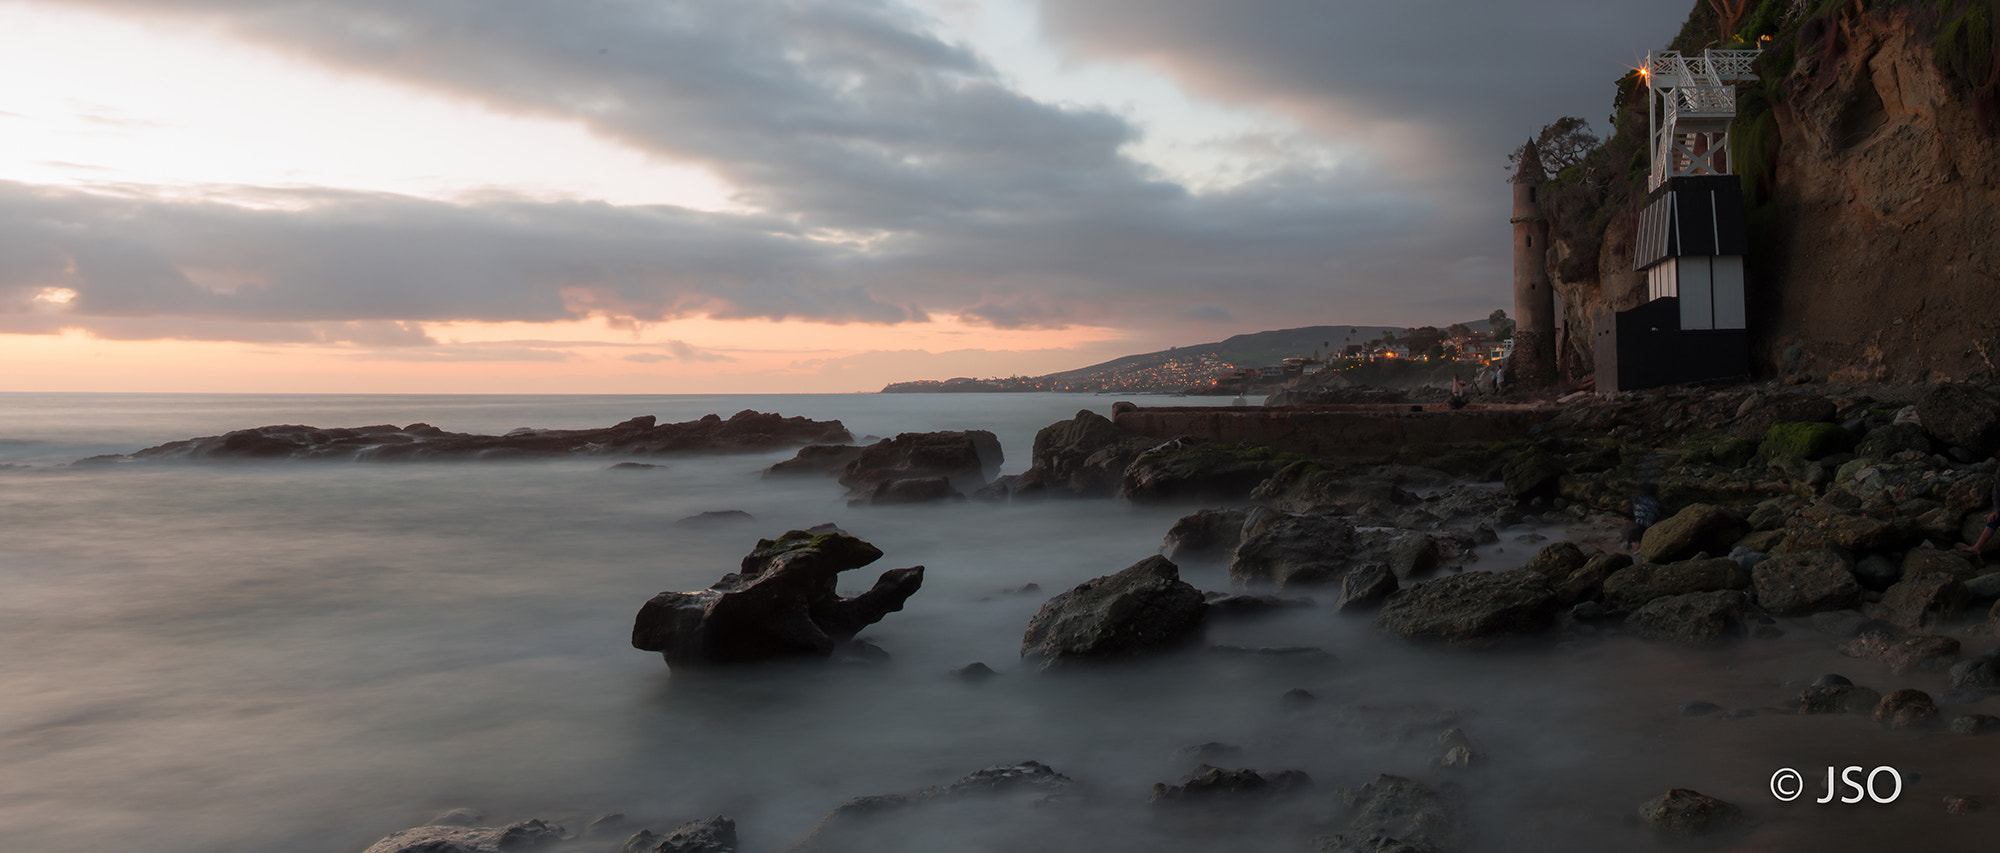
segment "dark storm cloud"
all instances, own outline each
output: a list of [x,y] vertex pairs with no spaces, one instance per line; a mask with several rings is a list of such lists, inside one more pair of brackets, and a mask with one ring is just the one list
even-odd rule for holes
[[1351,112],[1445,136],[1452,160],[1394,173],[1364,162],[1277,171],[1224,192],[1194,193],[1121,154],[1139,130],[1110,112],[1040,103],[1010,89],[981,56],[938,38],[922,18],[894,2],[435,0],[77,0],[67,5],[213,24],[289,56],[472,100],[499,111],[571,120],[648,153],[703,164],[734,184],[760,216],[498,198],[458,204],[335,191],[240,190],[244,206],[0,187],[0,310],[20,310],[42,286],[74,289],[73,317],[186,317],[192,322],[555,320],[594,312],[638,322],[691,314],[892,323],[952,312],[1000,327],[1056,327],[1076,323],[1193,328],[1224,321],[1272,327],[1322,321],[1396,321],[1401,305],[1461,306],[1479,317],[1506,295],[1506,281],[1466,282],[1455,270],[1502,267],[1484,256],[1505,252],[1505,191],[1497,166],[1515,140],[1564,112],[1602,113],[1617,66],[1671,33],[1672,10],[1557,0],[1523,11],[1520,4],[1084,1],[1043,4],[1047,27],[1070,51],[1153,62],[1206,94],[1317,114]]
[[1226,100],[1274,105],[1328,128],[1338,123],[1357,133],[1404,125],[1438,146],[1424,148],[1425,162],[1407,165],[1460,179],[1500,180],[1505,155],[1545,124],[1567,113],[1583,117],[1604,133],[1616,79],[1650,50],[1664,46],[1689,14],[1690,2],[1647,3],[1594,0],[1536,0],[1532,2],[1465,2],[1461,0],[1399,0],[1390,3],[1349,0],[1039,0],[1046,32],[1060,44],[1082,54],[1145,62],[1170,72],[1191,88]]

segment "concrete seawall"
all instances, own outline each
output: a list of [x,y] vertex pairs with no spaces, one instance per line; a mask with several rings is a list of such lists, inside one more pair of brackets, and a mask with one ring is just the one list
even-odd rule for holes
[[1113,406],[1112,422],[1123,429],[1162,440],[1189,435],[1224,443],[1268,446],[1314,456],[1357,459],[1387,457],[1407,445],[1481,443],[1526,436],[1532,427],[1558,414],[1559,408],[1544,406],[1476,405],[1454,411],[1441,404],[1337,405],[1269,407],[1140,407],[1122,402]]

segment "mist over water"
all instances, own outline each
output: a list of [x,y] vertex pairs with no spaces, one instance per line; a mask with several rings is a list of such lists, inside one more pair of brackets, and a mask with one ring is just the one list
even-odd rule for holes
[[[1617,641],[1472,653],[1406,647],[1321,606],[1209,628],[1210,644],[1322,647],[1332,661],[1194,651],[1116,668],[1039,675],[1018,663],[1022,629],[1046,598],[1154,554],[1171,523],[1194,507],[1135,507],[1112,501],[847,508],[831,479],[761,479],[761,470],[790,452],[658,459],[665,470],[606,471],[613,458],[499,463],[142,465],[63,468],[75,458],[278,422],[341,426],[422,421],[460,432],[601,426],[646,413],[672,422],[747,409],[843,420],[858,436],[938,429],[991,428],[1004,442],[1007,473],[1025,469],[1034,430],[1112,399],[1071,395],[802,395],[759,397],[341,397],[4,394],[0,403],[0,675],[0,847],[28,851],[287,851],[349,853],[451,807],[475,807],[496,823],[543,817],[577,831],[602,812],[626,812],[637,828],[723,813],[738,821],[746,852],[783,848],[848,798],[940,786],[982,767],[1037,759],[1080,781],[1090,793],[1079,806],[960,803],[898,817],[882,850],[988,849],[1012,844],[1082,850],[1270,849],[1263,831],[1320,820],[1331,791],[1390,772],[1434,780],[1432,738],[1461,725],[1490,762],[1463,779],[1473,850],[1666,849],[1628,819],[1639,801],[1684,786],[1745,805],[1761,823],[1740,849],[1862,849],[1877,840],[1956,842],[1985,822],[1946,824],[1937,797],[2000,787],[1962,751],[1983,741],[1879,732],[1861,717],[1680,719],[1674,708],[1692,698],[1743,707],[1780,703],[1821,672],[1844,671],[1870,687],[1940,689],[1934,674],[1892,679],[1876,664],[1845,660],[1811,632],[1707,655]],[[757,539],[830,521],[883,549],[881,562],[846,575],[845,592],[864,590],[883,569],[925,564],[926,580],[907,607],[862,634],[894,656],[886,665],[778,666],[683,677],[628,644],[633,614],[657,591],[702,589],[735,566]],[[1306,770],[1319,787],[1242,831],[1215,837],[1143,803],[1153,782],[1179,782],[1195,765],[1178,750],[1214,740],[1243,748],[1226,766]],[[1869,809],[1776,808],[1762,788],[1772,769],[1837,763],[1923,765],[1906,803]],[[689,528],[674,520],[723,508],[749,511],[756,521]],[[1203,590],[1229,588],[1222,565],[1184,564],[1183,577]],[[1534,548],[1502,542],[1477,568],[1508,567]],[[979,684],[946,673],[976,660],[1003,673]],[[1279,701],[1294,687],[1318,697],[1303,709]]]

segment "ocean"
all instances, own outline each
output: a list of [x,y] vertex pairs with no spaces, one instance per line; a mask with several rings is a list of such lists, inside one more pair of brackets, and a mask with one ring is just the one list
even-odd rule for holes
[[[720,814],[737,820],[745,852],[784,849],[846,799],[940,786],[980,768],[1035,759],[1077,780],[1084,795],[1068,806],[967,805],[904,817],[884,850],[1155,850],[1308,849],[1295,839],[1326,822],[1335,791],[1392,772],[1462,791],[1467,850],[1671,849],[1631,818],[1639,802],[1681,786],[1739,803],[1758,821],[1739,849],[1855,850],[1921,841],[1951,849],[1979,826],[1945,819],[1939,796],[1995,789],[1990,763],[1966,760],[1967,739],[1883,732],[1859,717],[1682,718],[1680,703],[1701,698],[1734,708],[1780,705],[1825,671],[1883,690],[1940,682],[1936,673],[1892,678],[1875,663],[1844,659],[1809,628],[1723,652],[1687,652],[1613,638],[1474,653],[1406,646],[1329,610],[1334,594],[1269,619],[1212,624],[1210,645],[1320,647],[1331,659],[1194,650],[1108,669],[1039,674],[1018,660],[1023,628],[1048,596],[1156,553],[1169,526],[1196,506],[1132,506],[1112,499],[849,508],[832,480],[759,477],[789,452],[648,459],[666,468],[610,471],[610,458],[501,462],[67,465],[76,459],[271,423],[337,426],[424,422],[456,432],[598,427],[649,413],[668,423],[747,409],[842,421],[859,437],[941,429],[992,429],[1004,444],[1004,474],[1025,470],[1035,430],[1088,409],[1107,414],[1114,397],[1052,394],[924,395],[544,396],[0,394],[0,847],[42,853],[143,849],[153,853],[353,853],[449,808],[475,808],[496,825],[538,817],[577,831],[607,812],[628,817],[597,846],[613,851],[632,830]],[[733,568],[758,539],[830,521],[886,552],[879,564],[849,573],[843,590],[865,589],[881,569],[924,564],[925,584],[905,608],[862,633],[893,657],[878,665],[784,665],[681,676],[627,642],[636,609],[658,591],[702,589]],[[1306,771],[1316,789],[1244,826],[1189,825],[1145,803],[1153,783],[1177,783],[1193,769],[1190,746],[1229,743],[1229,767]],[[1899,803],[1853,808],[1774,802],[1766,783],[1775,769],[1899,764],[1918,777]],[[1460,777],[1432,768],[1437,734],[1462,726],[1485,760]],[[1481,549],[1478,570],[1519,565],[1539,544],[1504,538]],[[1185,564],[1183,578],[1206,590],[1229,588],[1224,565]],[[755,520],[691,528],[674,521],[711,510],[744,510]],[[977,660],[1001,673],[980,683],[948,674]]]

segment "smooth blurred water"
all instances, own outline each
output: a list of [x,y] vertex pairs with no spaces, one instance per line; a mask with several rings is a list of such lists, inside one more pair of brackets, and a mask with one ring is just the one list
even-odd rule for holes
[[[1035,758],[1091,786],[1091,805],[1026,822],[1003,812],[916,817],[903,850],[1017,848],[1024,833],[1060,850],[1236,850],[1153,815],[1143,801],[1152,782],[1175,782],[1193,767],[1177,750],[1213,740],[1244,748],[1232,766],[1307,770],[1321,786],[1285,819],[1314,821],[1332,790],[1388,771],[1436,781],[1430,741],[1445,724],[1463,725],[1491,762],[1464,780],[1476,850],[1589,850],[1657,848],[1628,818],[1640,800],[1689,786],[1750,807],[1761,823],[1739,849],[1861,849],[1885,838],[1950,844],[1973,836],[1941,817],[1940,795],[2000,790],[1990,763],[1967,758],[1989,741],[1880,732],[1860,718],[1681,719],[1673,708],[1698,697],[1734,706],[1778,703],[1823,671],[1842,671],[1885,692],[1906,685],[1942,692],[1939,674],[1889,678],[1877,664],[1845,660],[1809,630],[1721,655],[1689,653],[1626,642],[1474,653],[1408,648],[1322,606],[1259,622],[1213,625],[1211,643],[1321,646],[1332,662],[1192,653],[1087,673],[1036,675],[1017,662],[1022,629],[1046,597],[1149,556],[1183,507],[1132,507],[1112,500],[849,509],[831,480],[762,480],[759,471],[790,453],[673,458],[662,470],[604,471],[612,460],[384,465],[304,463],[66,467],[75,458],[275,422],[342,426],[423,421],[457,432],[602,426],[642,414],[673,422],[747,409],[843,420],[857,435],[983,427],[1001,436],[1010,473],[1025,468],[1034,430],[1088,408],[1107,413],[1112,398],[1059,395],[836,395],[661,397],[14,395],[0,402],[0,738],[0,849],[60,853],[107,850],[353,852],[449,807],[477,807],[499,823],[541,816],[579,830],[592,816],[621,810],[643,826],[723,813],[739,821],[746,851],[781,849],[846,798],[940,785],[981,767]],[[882,666],[783,666],[682,678],[628,643],[632,614],[659,590],[703,588],[734,567],[757,539],[830,520],[883,549],[882,563],[848,576],[859,590],[882,568],[926,565],[924,589],[865,635],[895,657]],[[1762,786],[1777,766],[1818,766],[1848,757],[1923,771],[1906,803],[1844,810],[1774,804]],[[694,529],[672,521],[719,508],[749,511],[755,521]],[[1206,590],[1227,588],[1223,566],[1185,565],[1182,576]],[[981,684],[946,675],[975,660],[1003,673]],[[1287,709],[1279,697],[1297,687],[1319,697],[1308,709]],[[1527,556],[1486,551],[1486,568]]]

